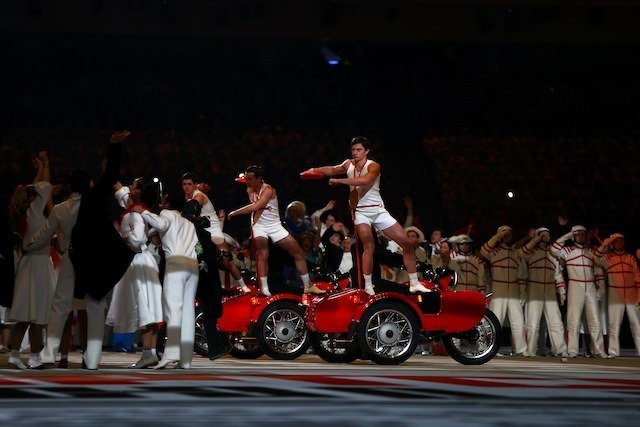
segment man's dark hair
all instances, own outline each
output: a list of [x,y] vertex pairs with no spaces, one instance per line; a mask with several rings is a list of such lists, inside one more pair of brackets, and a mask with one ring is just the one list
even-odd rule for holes
[[142,186],[141,191],[140,200],[148,207],[152,210],[155,210],[159,204],[159,194],[158,185],[152,182],[148,182]]
[[187,172],[183,174],[181,180],[184,180],[189,179],[193,181],[193,183],[198,183],[197,176],[195,173],[191,172]]
[[182,211],[186,202],[186,201],[182,193],[177,191],[168,194],[165,201],[165,204],[168,204],[170,209],[173,210]]
[[337,220],[336,217],[334,210],[324,211],[320,216],[320,220],[322,223],[326,222],[327,219],[329,215],[331,215],[335,217],[333,218]]
[[245,174],[252,173],[253,173],[256,178],[258,178],[262,177],[263,171],[261,167],[256,165],[251,165],[245,170]]
[[351,146],[358,144],[362,144],[365,150],[369,150],[371,148],[371,144],[369,140],[365,137],[361,136],[355,136],[351,141]]
[[73,169],[69,176],[68,180],[71,192],[74,192],[82,194],[87,192],[90,188],[90,178],[87,172],[83,170],[77,169]]

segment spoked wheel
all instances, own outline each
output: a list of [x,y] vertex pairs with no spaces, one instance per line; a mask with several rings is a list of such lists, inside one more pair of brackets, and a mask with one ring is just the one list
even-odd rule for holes
[[204,318],[203,311],[200,307],[196,307],[195,328],[194,350],[198,355],[205,356],[208,354],[208,345],[207,338],[205,333],[204,324]]
[[325,361],[331,363],[349,363],[355,361],[361,356],[362,352],[359,348],[348,348],[332,347],[332,340],[339,338],[343,339],[346,338],[346,334],[332,334],[313,332],[310,338],[311,342],[311,346],[316,354]]
[[[199,355],[206,356],[208,352],[208,344],[204,329],[204,319],[203,310],[199,307],[195,307],[195,326],[194,351]],[[165,322],[158,331],[158,335],[156,347],[156,352],[160,357],[164,352],[167,336],[166,334],[167,330]]]
[[257,322],[256,335],[257,340],[264,352],[273,359],[284,360],[291,360],[296,358],[305,353],[310,344],[310,335],[305,323],[304,316],[305,310],[299,304],[288,301],[279,301],[271,304],[262,312]]
[[370,306],[362,315],[357,333],[357,338],[364,355],[377,364],[391,365],[402,363],[412,356],[418,344],[419,325],[416,315],[408,308],[400,303],[393,301],[383,301]]
[[498,353],[502,339],[502,328],[497,318],[493,312],[486,308],[486,313],[476,327],[468,331],[461,334],[447,335],[442,338],[443,344],[448,353],[453,359],[462,364],[469,365],[480,365],[489,361]]
[[228,335],[229,342],[234,346],[230,353],[231,356],[238,359],[256,359],[262,356],[265,353],[257,343],[250,343],[239,341],[239,339],[245,334],[238,334],[232,333]]

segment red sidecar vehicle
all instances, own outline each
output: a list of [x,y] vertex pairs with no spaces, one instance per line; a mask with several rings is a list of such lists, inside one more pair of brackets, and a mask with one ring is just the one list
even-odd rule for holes
[[454,291],[457,278],[455,272],[439,269],[435,270],[425,269],[422,283],[432,292],[412,294],[408,292],[408,286],[400,285],[399,289],[385,290],[372,296],[360,289],[338,289],[321,296],[305,297],[304,301],[308,306],[306,317],[308,327],[311,332],[311,343],[317,355],[329,362],[351,362],[363,355],[378,364],[400,364],[413,355],[418,344],[437,340],[441,340],[449,355],[459,363],[473,365],[483,364],[492,359],[498,352],[502,334],[501,326],[497,318],[486,306],[486,298],[481,294],[470,291]]

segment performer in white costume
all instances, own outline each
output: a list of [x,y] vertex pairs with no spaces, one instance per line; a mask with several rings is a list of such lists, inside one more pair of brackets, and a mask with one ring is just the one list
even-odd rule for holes
[[640,279],[636,257],[625,251],[625,237],[620,233],[614,233],[609,238],[604,240],[598,251],[606,252],[603,257],[608,281],[608,351],[610,359],[620,356],[620,344],[619,340],[620,328],[625,312],[626,312],[637,353],[640,355]]
[[517,254],[523,259],[526,268],[527,288],[526,335],[529,355],[534,357],[537,353],[538,341],[541,318],[544,313],[546,323],[554,355],[567,356],[567,348],[564,333],[564,327],[556,292],[559,296],[562,305],[566,300],[566,287],[560,266],[559,260],[552,255],[549,249],[551,241],[549,230],[543,226],[535,230],[536,236],[525,245],[521,247]]
[[430,292],[418,281],[415,251],[403,228],[389,213],[385,208],[380,192],[380,165],[376,162],[367,158],[370,151],[370,141],[364,137],[354,137],[351,142],[351,158],[338,165],[312,168],[304,172],[321,173],[326,176],[347,175],[347,178],[329,178],[329,184],[333,186],[341,184],[350,186],[353,197],[358,202],[351,208],[355,210],[354,222],[357,229],[358,238],[362,241],[364,249],[362,256],[362,269],[365,285],[365,291],[372,296],[375,292],[372,279],[373,265],[373,255],[375,247],[374,237],[371,228],[373,226],[395,242],[402,248],[403,262],[409,275],[410,292]]
[[[9,316],[10,321],[17,322],[14,328],[12,339],[12,348],[8,363],[20,369],[27,369],[19,356],[19,351],[25,333],[28,327],[31,350],[31,354],[27,365],[33,368],[41,366],[40,353],[42,338],[42,330],[48,321],[56,282],[53,265],[50,255],[51,246],[49,240],[37,246],[33,246],[29,252],[22,256],[17,266],[15,278],[13,299]],[[44,226],[46,219],[44,211],[52,191],[52,186],[50,182],[49,162],[46,152],[40,152],[39,156],[34,161],[37,167],[37,173],[33,186],[29,189],[31,201],[26,214],[26,229],[22,242],[27,242]]]
[[219,261],[224,267],[229,272],[243,292],[249,292],[250,290],[245,283],[243,278],[237,266],[231,262],[231,255],[230,248],[226,241],[222,228],[222,223],[221,219],[224,219],[224,211],[221,211],[221,217],[219,217],[211,201],[208,196],[197,188],[198,184],[196,175],[188,172],[182,176],[182,186],[187,201],[193,199],[197,200],[202,206],[201,216],[209,218],[210,226],[205,229],[210,233],[212,241],[220,252],[222,256],[219,257]]
[[490,261],[491,268],[492,290],[493,294],[490,304],[490,308],[496,315],[502,325],[507,314],[511,325],[512,343],[516,355],[528,356],[527,346],[524,331],[524,314],[523,307],[526,302],[526,293],[521,261],[517,256],[517,252],[511,244],[512,238],[512,231],[511,227],[504,225],[497,229],[497,233],[481,248],[481,254]]
[[167,324],[167,340],[163,357],[153,369],[162,369],[171,364],[177,364],[179,368],[187,369],[191,367],[194,346],[195,326],[194,322],[195,314],[195,308],[194,304],[199,276],[199,270],[196,252],[197,237],[194,225],[189,221],[181,216],[180,211],[185,202],[181,194],[170,194],[159,215],[147,210],[141,205],[134,205],[132,210],[141,213],[146,223],[159,231],[163,249],[166,255],[166,264],[163,287],[164,316]]
[[[604,282],[596,277],[595,267],[602,255],[586,246],[586,228],[580,224],[573,227],[570,232],[562,236],[553,243],[550,249],[552,254],[565,261],[568,278],[567,306],[567,350],[571,358],[577,357],[579,346],[579,329],[583,309],[586,313],[586,317],[595,356],[606,357],[598,305],[599,300],[604,297],[605,291]],[[572,244],[566,246],[566,242],[572,238]]]
[[122,187],[116,191],[115,196],[121,206],[127,208],[121,219],[120,226],[120,233],[127,244],[136,254],[130,266],[120,281],[114,287],[112,299],[106,319],[106,324],[112,325],[115,333],[131,333],[141,328],[143,351],[141,358],[131,367],[136,368],[144,368],[156,365],[158,361],[156,346],[158,334],[158,323],[163,322],[162,301],[162,288],[159,277],[159,266],[153,254],[148,250],[147,243],[149,235],[149,231],[141,214],[132,210],[132,205],[139,204],[146,210],[152,210],[157,204],[158,194],[153,183],[145,183],[144,178],[137,178],[130,187]]
[[469,290],[478,292],[484,295],[487,287],[486,266],[485,261],[473,254],[472,249],[473,240],[467,234],[462,234],[449,239],[450,242],[454,244],[457,250],[451,252],[448,267],[454,270],[458,273],[458,283],[455,290]]
[[252,235],[257,249],[257,267],[261,288],[261,292],[268,296],[271,295],[268,283],[268,258],[269,254],[268,239],[282,248],[293,256],[296,267],[301,277],[305,293],[323,293],[326,292],[311,284],[304,253],[294,238],[281,224],[277,194],[275,189],[263,181],[261,167],[253,165],[246,169],[245,174],[246,183],[250,204],[229,213],[229,219],[235,216],[243,214],[251,214]]

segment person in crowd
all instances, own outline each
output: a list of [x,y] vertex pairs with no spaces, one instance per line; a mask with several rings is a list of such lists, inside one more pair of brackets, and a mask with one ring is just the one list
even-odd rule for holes
[[83,193],[87,192],[90,187],[90,178],[86,172],[76,169],[71,172],[68,178],[68,187],[71,195],[64,201],[54,206],[44,226],[25,243],[25,248],[29,250],[40,247],[48,243],[53,235],[57,235],[57,243],[61,258],[56,268],[57,274],[57,281],[52,301],[47,327],[47,335],[46,344],[40,353],[40,359],[43,364],[49,366],[54,364],[57,353],[60,348],[65,329],[73,310],[73,299],[75,283],[75,270],[69,255],[69,248],[71,241],[72,230],[76,223]]
[[231,351],[233,347],[222,335],[217,328],[217,321],[222,315],[222,290],[219,273],[217,274],[219,267],[219,258],[216,246],[211,240],[211,236],[207,230],[209,226],[209,219],[201,214],[202,205],[195,199],[187,201],[182,211],[182,216],[192,222],[195,228],[201,250],[197,250],[199,265],[199,277],[196,295],[199,305],[203,311],[204,332],[206,337],[208,350],[207,357],[211,360],[215,360]]
[[[71,234],[70,256],[76,274],[74,295],[78,298],[85,300],[87,312],[87,346],[83,356],[83,366],[90,370],[97,370],[102,357],[102,353],[107,296],[129,267],[135,254],[121,237],[114,225],[110,203],[113,203],[114,185],[118,183],[123,142],[129,138],[130,132],[126,130],[114,133],[110,138],[104,173],[101,179],[87,191],[83,193],[76,221]],[[63,315],[66,320],[68,312]]]
[[336,221],[335,213],[334,215],[333,210],[337,204],[334,200],[330,200],[324,207],[316,211],[311,215],[311,219],[316,226],[319,221],[320,226],[319,230],[321,239],[324,234],[326,230],[332,226]]
[[624,315],[626,312],[637,353],[640,355],[640,278],[636,257],[626,252],[625,237],[622,233],[613,233],[609,238],[605,239],[599,249],[603,256],[603,266],[607,275],[608,301],[608,354],[611,359],[620,356],[620,329]]
[[450,238],[450,242],[455,245],[455,249],[451,252],[448,267],[452,269],[458,273],[458,282],[456,290],[468,290],[486,294],[487,284],[487,278],[486,265],[484,261],[473,253],[472,246],[473,241],[468,234],[463,234]]
[[517,255],[517,252],[511,244],[512,240],[512,228],[506,225],[498,227],[496,234],[482,246],[481,253],[490,263],[493,295],[489,307],[496,315],[502,325],[507,315],[511,326],[512,346],[516,355],[528,356],[527,345],[524,330],[524,314],[523,307],[526,302],[526,290],[521,268],[521,261]]
[[[311,168],[306,171],[311,173],[319,172],[326,176],[330,176],[329,184],[333,186],[338,185],[347,185],[351,188],[350,203],[351,208],[354,212],[354,222],[357,229],[358,237],[363,243],[364,251],[362,255],[362,271],[364,279],[365,291],[371,295],[375,294],[374,286],[372,281],[374,242],[374,236],[371,229],[372,225],[397,243],[402,247],[404,264],[409,274],[410,292],[426,292],[430,291],[418,281],[415,251],[402,227],[389,213],[385,208],[380,192],[380,164],[367,158],[371,148],[369,139],[359,136],[351,139],[351,158],[335,166],[325,166],[317,168]],[[347,178],[333,178],[345,174]]]
[[126,193],[123,187],[116,191],[116,199],[121,199],[121,206],[128,206],[121,216],[120,223],[120,233],[131,249],[136,253],[129,268],[113,290],[113,294],[106,321],[109,325],[113,326],[114,333],[132,334],[140,328],[143,349],[141,357],[131,368],[142,369],[156,365],[159,361],[156,352],[156,347],[158,336],[158,323],[163,322],[162,301],[162,288],[159,276],[159,266],[152,253],[148,250],[149,230],[141,214],[132,210],[134,205],[141,205],[145,210],[154,211],[157,207],[159,195],[156,184],[152,182],[148,182],[143,178],[137,178],[129,188],[130,203],[118,193]]
[[556,240],[550,248],[552,254],[565,262],[568,279],[567,292],[567,352],[571,358],[577,357],[579,346],[579,327],[583,310],[585,311],[589,332],[591,337],[594,354],[599,357],[607,357],[604,348],[604,343],[598,306],[598,301],[605,296],[605,288],[603,279],[596,276],[595,269],[601,254],[594,251],[586,245],[586,228],[581,225],[574,225],[570,231]]
[[163,369],[170,365],[174,365],[185,370],[190,368],[193,354],[195,330],[195,308],[194,303],[196,295],[199,277],[199,269],[196,251],[198,240],[195,227],[190,221],[182,217],[181,212],[186,202],[183,195],[176,193],[170,193],[166,198],[159,216],[141,205],[133,205],[132,210],[141,214],[146,223],[151,227],[159,231],[166,260],[162,291],[164,304],[163,311],[167,326],[167,339],[163,356],[154,369]]
[[563,306],[566,300],[566,286],[559,260],[551,254],[549,247],[551,243],[549,228],[541,227],[535,230],[530,241],[518,250],[518,256],[523,260],[526,273],[527,293],[526,328],[526,337],[529,356],[534,357],[538,351],[538,340],[542,315],[544,314],[553,354],[559,356],[567,357],[567,347],[565,339],[564,327],[558,301]]
[[278,200],[276,190],[271,186],[263,181],[261,167],[254,165],[247,168],[245,172],[247,191],[251,203],[228,214],[230,219],[243,214],[251,214],[251,229],[257,252],[257,267],[262,294],[271,295],[268,282],[268,262],[269,252],[268,243],[269,239],[291,255],[294,259],[295,264],[303,283],[305,293],[325,293],[320,289],[311,283],[304,253],[293,237],[282,225],[280,221]]
[[[9,364],[19,369],[36,368],[41,365],[40,354],[43,327],[48,323],[51,305],[55,289],[55,278],[53,265],[50,255],[51,242],[47,241],[33,247],[21,257],[16,269],[13,298],[10,311],[9,320],[16,323],[14,327],[11,342],[11,354],[8,360]],[[26,213],[26,225],[23,238],[23,247],[46,223],[45,210],[52,191],[52,186],[50,182],[50,166],[48,157],[46,152],[42,151],[34,161],[37,170],[33,185],[27,190],[29,194],[29,207]],[[26,366],[20,358],[19,351],[28,327],[31,353]]]
[[208,219],[210,224],[207,230],[210,234],[212,239],[218,250],[222,252],[221,262],[225,269],[229,271],[236,282],[243,292],[250,292],[249,288],[247,287],[239,270],[231,261],[231,255],[229,246],[226,242],[222,229],[222,223],[225,215],[224,211],[217,213],[210,199],[205,193],[198,189],[198,180],[194,173],[188,172],[182,175],[182,187],[187,201],[194,199],[198,201],[202,206],[202,215]]

